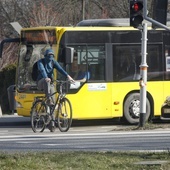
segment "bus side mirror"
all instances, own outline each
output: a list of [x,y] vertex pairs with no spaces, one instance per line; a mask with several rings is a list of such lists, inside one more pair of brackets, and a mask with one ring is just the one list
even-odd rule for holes
[[2,58],[3,48],[4,44],[7,43],[15,42],[19,43],[20,42],[20,38],[8,38],[10,39],[5,39],[1,41],[0,46],[0,58]]
[[0,58],[2,58],[3,50],[4,43],[8,42],[8,39],[5,39],[1,41],[0,46]]
[[2,58],[3,45],[2,41],[0,44],[0,58]]
[[73,63],[74,49],[75,48],[69,47],[65,47],[64,50],[64,52],[65,64],[69,64]]

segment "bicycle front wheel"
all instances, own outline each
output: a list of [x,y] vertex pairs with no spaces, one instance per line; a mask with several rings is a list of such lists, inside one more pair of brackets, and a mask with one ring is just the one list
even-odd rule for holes
[[65,132],[68,131],[71,125],[72,121],[72,107],[70,102],[67,98],[63,98],[59,103],[59,105],[57,111],[57,121],[58,127],[61,132]]
[[36,101],[33,105],[33,107],[31,109],[31,125],[33,132],[43,132],[46,126],[45,121],[45,120],[47,113],[47,109],[46,105],[41,102],[43,101]]

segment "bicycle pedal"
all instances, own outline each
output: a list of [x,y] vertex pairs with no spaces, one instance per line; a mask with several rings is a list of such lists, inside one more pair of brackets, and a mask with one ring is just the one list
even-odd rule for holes
[[61,117],[67,117],[67,114],[65,113],[60,114],[63,116]]

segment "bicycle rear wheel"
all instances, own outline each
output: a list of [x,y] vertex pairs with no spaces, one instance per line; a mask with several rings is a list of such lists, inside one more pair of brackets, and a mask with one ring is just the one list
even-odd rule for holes
[[47,109],[46,105],[41,102],[43,101],[36,101],[33,105],[33,107],[31,109],[31,126],[33,131],[36,132],[43,132],[46,126],[45,121],[45,119],[47,115]]
[[60,102],[57,110],[57,121],[58,127],[61,132],[64,132],[68,131],[71,125],[72,121],[72,107],[70,102],[67,98],[63,98]]

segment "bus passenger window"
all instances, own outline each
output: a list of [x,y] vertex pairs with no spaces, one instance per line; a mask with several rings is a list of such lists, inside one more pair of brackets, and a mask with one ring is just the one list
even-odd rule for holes
[[166,68],[165,75],[165,80],[170,80],[170,47],[168,46],[167,45],[165,52],[165,62],[166,66],[165,64]]
[[162,61],[163,59],[161,51],[161,46],[156,44],[148,44],[148,50],[147,48],[148,53],[147,58],[147,66],[148,64],[147,77],[148,81],[158,81],[163,80],[164,75],[163,71],[163,67],[161,66],[163,66]]
[[91,49],[90,50],[88,58],[88,60],[90,75],[91,75],[90,78],[91,81],[96,80],[105,80],[105,50],[103,46],[96,47],[96,46]]
[[121,82],[128,81],[134,81],[139,80],[140,75],[139,74],[140,56],[140,46],[133,46],[133,48],[129,48],[131,47],[127,45],[123,45],[121,46],[117,46],[113,48],[113,63],[114,77],[114,81],[123,81]]

